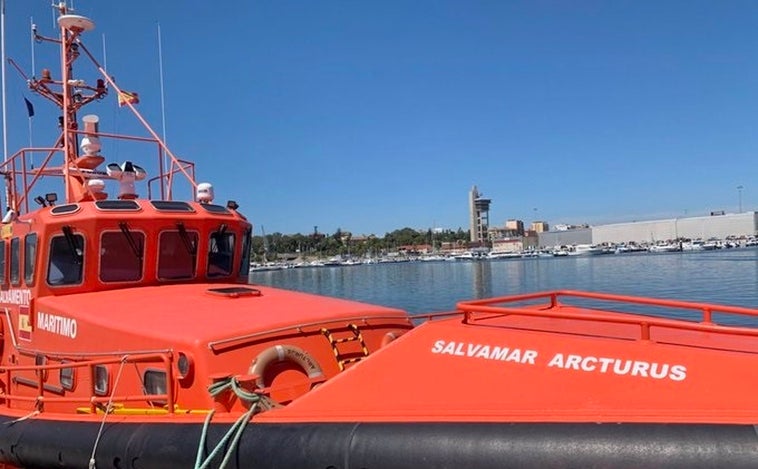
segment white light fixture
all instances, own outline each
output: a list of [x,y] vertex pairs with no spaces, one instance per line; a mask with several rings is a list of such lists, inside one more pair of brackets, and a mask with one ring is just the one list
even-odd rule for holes
[[214,192],[212,184],[208,183],[198,183],[196,190],[196,199],[199,203],[204,204],[208,204],[213,202],[214,196]]
[[128,160],[121,165],[113,163],[107,165],[106,170],[108,176],[118,181],[120,185],[118,199],[136,199],[137,197],[135,186],[135,182],[145,179],[147,175],[146,171],[138,165],[135,165]]

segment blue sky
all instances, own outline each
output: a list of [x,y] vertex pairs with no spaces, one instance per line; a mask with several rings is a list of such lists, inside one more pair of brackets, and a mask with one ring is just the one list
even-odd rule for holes
[[[92,51],[102,58],[102,33],[106,37],[108,70],[122,87],[140,93],[140,109],[159,132],[161,128],[157,36],[158,23],[162,33],[167,129],[167,139],[173,152],[197,163],[198,180],[213,182],[219,202],[234,198],[260,231],[285,233],[344,230],[381,235],[396,228],[468,228],[468,192],[474,184],[491,200],[490,224],[501,225],[509,218],[565,223],[597,223],[707,214],[711,210],[737,211],[740,185],[744,210],[758,207],[758,6],[755,1],[392,1],[253,1],[185,2],[76,0],[77,13],[92,17],[98,28],[84,38]],[[55,136],[55,112],[44,112],[42,99],[30,95],[12,67],[8,72],[9,149],[29,143],[24,94],[36,104],[33,135],[37,145]],[[41,32],[53,34],[49,0],[7,0],[7,55],[30,69],[29,21],[32,16]],[[131,117],[110,98],[90,111],[102,116],[101,130],[125,132],[133,128]],[[129,147],[109,147],[108,161],[141,160]],[[36,68],[58,66],[39,45],[35,48]]]

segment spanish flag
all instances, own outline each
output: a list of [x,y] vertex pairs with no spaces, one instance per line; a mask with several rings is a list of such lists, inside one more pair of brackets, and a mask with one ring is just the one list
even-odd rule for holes
[[119,106],[123,106],[128,103],[133,104],[139,104],[139,98],[137,93],[133,92],[123,91],[118,92],[118,102]]

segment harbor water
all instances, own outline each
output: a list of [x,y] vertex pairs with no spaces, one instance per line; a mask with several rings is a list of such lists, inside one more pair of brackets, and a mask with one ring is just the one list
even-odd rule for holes
[[736,248],[710,251],[667,253],[654,254],[650,253],[476,261],[409,262],[311,268],[298,268],[250,273],[250,283],[271,286],[351,299],[400,308],[414,314],[453,310],[457,302],[462,300],[561,289],[568,289],[713,303],[758,308],[758,248]]

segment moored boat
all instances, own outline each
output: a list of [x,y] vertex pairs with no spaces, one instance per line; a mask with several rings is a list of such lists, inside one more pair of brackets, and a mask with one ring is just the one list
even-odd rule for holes
[[[64,116],[61,137],[46,161],[34,169],[25,165],[30,149],[23,149],[2,166],[9,188],[0,249],[2,254],[0,398],[0,464],[29,468],[155,468],[178,467],[279,468],[752,467],[758,459],[758,404],[753,397],[758,378],[751,370],[758,365],[758,332],[751,328],[717,324],[718,315],[758,317],[754,309],[566,291],[462,302],[449,312],[413,317],[396,309],[247,284],[252,226],[233,202],[214,204],[212,186],[195,182],[193,165],[177,159],[150,128],[148,141],[157,148],[156,197],[136,195],[151,168],[126,161],[106,165],[100,142],[115,136],[99,131],[97,117],[76,115],[86,103],[124,93],[101,67],[103,83],[89,86],[73,73],[72,63],[82,55],[95,61],[80,39],[95,23],[60,6],[58,40],[65,59],[59,76],[30,81],[31,90],[57,98]],[[40,208],[28,209],[36,187],[24,178],[58,176],[65,182],[60,204],[55,193],[40,197]],[[638,314],[644,307],[689,312],[692,321]],[[181,176],[193,190],[187,200],[174,200],[172,183]],[[117,197],[106,196],[107,183],[116,187]],[[159,164],[164,154],[171,159],[168,168]]]
[[678,242],[660,242],[653,244],[648,247],[648,251],[657,253],[666,252],[677,252],[682,251],[682,245]]
[[514,259],[521,258],[522,256],[521,252],[501,251],[493,251],[488,254],[487,258],[492,260],[503,259]]
[[592,244],[578,244],[569,247],[568,251],[568,255],[573,256],[588,256],[604,254],[603,247]]

